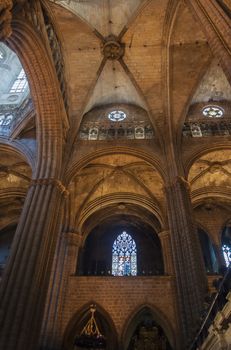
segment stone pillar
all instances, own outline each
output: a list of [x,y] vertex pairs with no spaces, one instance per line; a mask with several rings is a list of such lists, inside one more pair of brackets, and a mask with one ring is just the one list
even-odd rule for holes
[[42,320],[54,253],[61,217],[62,219],[62,197],[66,194],[65,189],[59,181],[54,179],[40,179],[36,180],[32,180],[32,185],[29,187],[24,206],[15,235],[11,251],[11,255],[2,280],[0,294],[1,305],[0,314],[0,349],[9,350],[35,350],[38,345],[38,341]]
[[169,275],[173,275],[173,262],[172,257],[171,240],[170,233],[167,229],[166,231],[159,232],[158,235],[160,239],[161,243],[163,256],[164,264],[164,270],[165,274]]
[[215,57],[219,58],[221,60],[222,64],[230,83],[231,83],[231,40],[230,29],[231,21],[225,12],[216,0],[186,0],[186,2],[193,11],[200,21],[206,33],[211,49],[213,52]]
[[43,325],[40,340],[40,344],[39,349],[53,349],[53,350],[61,348],[62,340],[62,313],[63,303],[65,303],[65,296],[68,285],[69,276],[74,275],[76,272],[79,248],[82,241],[82,237],[79,233],[73,232],[63,232],[61,234],[60,241],[57,246],[56,251],[55,259],[54,259],[52,275],[49,286],[49,292],[47,298],[46,307],[43,320]]
[[168,210],[169,228],[171,232],[171,241],[174,267],[176,279],[177,301],[180,320],[180,324],[183,340],[182,349],[186,349],[192,338],[195,334],[203,304],[204,297],[207,283],[204,265],[195,224],[194,225],[193,213],[188,183],[182,177],[177,177],[173,183],[166,187],[167,202]]

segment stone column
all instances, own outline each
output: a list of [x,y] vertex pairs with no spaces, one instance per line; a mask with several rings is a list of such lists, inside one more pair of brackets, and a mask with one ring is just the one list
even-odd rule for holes
[[159,232],[158,235],[160,239],[161,243],[163,256],[164,264],[164,270],[165,274],[169,275],[173,275],[173,262],[172,257],[171,240],[170,233],[167,229],[166,231]]
[[207,283],[204,265],[199,243],[199,239],[194,222],[190,196],[189,184],[182,177],[177,177],[173,182],[166,187],[167,202],[168,210],[169,228],[171,232],[171,241],[174,267],[176,279],[177,301],[180,318],[180,324],[183,340],[182,349],[186,349],[192,338],[195,334],[203,304],[204,297]]
[[221,60],[222,64],[230,83],[231,83],[231,37],[230,32],[231,20],[216,0],[186,0],[186,2],[193,11],[200,21],[206,33],[211,49],[213,52],[215,57],[219,58]]
[[76,272],[79,248],[82,241],[82,237],[79,233],[73,232],[63,232],[61,234],[60,241],[57,246],[53,267],[52,275],[49,286],[49,292],[47,298],[46,307],[43,320],[43,325],[40,340],[40,350],[44,349],[60,349],[62,342],[62,313],[63,303],[65,303],[65,297],[68,286],[68,282],[69,276],[74,275]]
[[62,216],[62,198],[66,193],[65,189],[59,181],[54,179],[39,179],[33,181],[28,191],[23,209],[16,232],[11,251],[11,255],[2,281],[0,293],[1,306],[0,321],[0,349],[9,350],[29,350],[37,348],[40,329],[44,310],[45,302],[49,281],[56,242]]

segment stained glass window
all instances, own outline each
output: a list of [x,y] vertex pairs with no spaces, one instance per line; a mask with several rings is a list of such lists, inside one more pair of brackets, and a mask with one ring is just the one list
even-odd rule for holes
[[118,110],[114,110],[116,111],[112,111],[108,114],[108,118],[112,121],[115,122],[124,120],[126,117],[126,113],[122,111]]
[[24,69],[21,69],[20,73],[18,75],[17,79],[15,80],[13,85],[10,90],[10,93],[20,93],[24,92],[28,85],[27,79],[26,76]]
[[218,106],[209,105],[209,106],[204,107],[203,110],[203,115],[207,117],[214,118],[219,118],[223,116],[224,112],[222,108]]
[[132,237],[124,231],[116,238],[116,239],[113,244],[112,253],[112,275],[117,276],[126,276],[130,275],[135,276],[137,275],[137,253],[136,244]]
[[3,63],[5,61],[7,54],[6,56],[6,52],[3,47],[3,44],[0,43],[0,63]]
[[222,247],[222,249],[225,261],[227,268],[231,263],[231,248],[227,245],[225,243]]
[[10,124],[13,119],[13,115],[11,114],[7,114],[9,115],[1,114],[0,112],[0,126],[6,126]]

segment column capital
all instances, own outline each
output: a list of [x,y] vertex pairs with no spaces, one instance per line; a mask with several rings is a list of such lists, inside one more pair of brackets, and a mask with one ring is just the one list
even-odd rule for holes
[[80,233],[74,232],[63,232],[63,234],[62,234],[64,238],[69,246],[74,246],[79,247],[81,243],[82,239],[82,235]]
[[52,185],[56,187],[64,197],[67,197],[69,193],[69,192],[66,188],[61,181],[61,180],[53,178],[39,178],[37,179],[32,179],[30,185],[31,186],[42,185],[49,186],[47,185]]
[[160,239],[162,239],[170,237],[170,231],[168,230],[165,230],[158,232],[158,235]]

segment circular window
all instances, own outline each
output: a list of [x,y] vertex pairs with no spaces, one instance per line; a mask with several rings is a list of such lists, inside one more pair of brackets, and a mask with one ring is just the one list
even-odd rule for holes
[[203,108],[203,112],[202,110],[204,116],[212,118],[219,118],[223,116],[224,112],[224,111],[221,107],[210,105],[211,106],[207,106]]
[[126,113],[122,111],[113,111],[108,114],[108,118],[112,121],[116,122],[117,121],[123,121],[126,117]]

